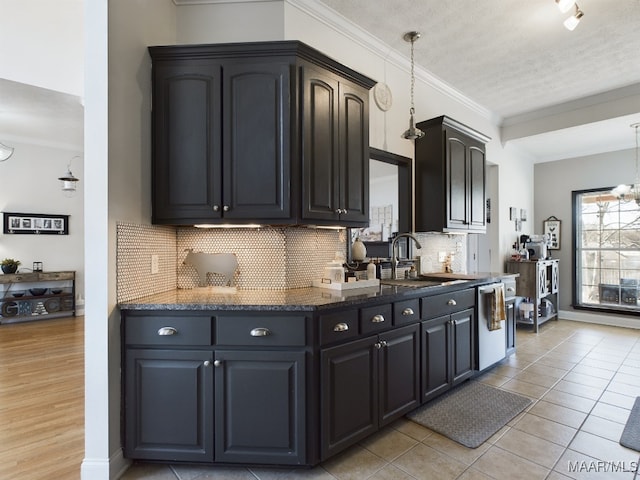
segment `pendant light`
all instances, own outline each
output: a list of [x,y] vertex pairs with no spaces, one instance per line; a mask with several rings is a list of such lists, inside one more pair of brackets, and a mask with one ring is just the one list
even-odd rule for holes
[[411,140],[415,140],[423,137],[426,133],[415,127],[414,114],[415,114],[414,101],[414,89],[415,85],[414,64],[414,42],[419,39],[421,35],[418,31],[411,31],[404,34],[404,40],[411,43],[411,78],[410,101],[410,112],[409,129],[405,131],[402,135],[403,138]]
[[77,186],[78,178],[74,176],[70,169],[71,161],[75,158],[80,158],[78,155],[72,158],[67,166],[66,172],[60,177],[57,178],[60,180],[63,193],[66,197],[71,197],[75,195]]
[[0,161],[4,161],[11,157],[14,151],[14,148],[6,145],[0,142]]
[[634,127],[635,135],[635,183],[631,184],[623,184],[619,185],[612,190],[612,192],[618,199],[626,201],[634,200],[640,208],[640,146],[639,135],[640,123],[636,123],[629,126]]

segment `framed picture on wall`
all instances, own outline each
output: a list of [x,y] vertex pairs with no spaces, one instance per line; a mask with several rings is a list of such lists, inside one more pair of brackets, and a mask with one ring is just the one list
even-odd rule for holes
[[550,239],[548,248],[555,250],[560,250],[561,230],[561,221],[554,216],[550,216],[550,217],[543,221],[543,233],[548,234]]
[[69,215],[55,215],[43,214],[3,212],[3,234],[37,234],[68,235],[68,221]]

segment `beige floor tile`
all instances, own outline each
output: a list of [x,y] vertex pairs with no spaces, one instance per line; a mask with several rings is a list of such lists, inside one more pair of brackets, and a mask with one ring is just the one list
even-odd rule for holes
[[514,380],[524,381],[525,382],[548,388],[553,386],[558,380],[558,378],[550,377],[552,376],[542,375],[531,371],[525,370],[514,378]]
[[578,429],[587,416],[587,413],[576,410],[560,405],[542,400],[534,405],[529,412],[542,417],[576,429]]
[[600,396],[599,402],[605,403],[628,409],[630,410],[633,406],[636,397],[624,395],[619,393],[609,392],[611,391],[605,391],[601,397]]
[[556,358],[550,357],[542,357],[533,365],[541,367],[545,366],[561,370],[565,372],[570,370],[574,368],[577,364],[576,362],[564,361]]
[[532,365],[525,370],[528,372],[534,373],[542,375],[559,379],[563,377],[568,373],[568,369],[561,368],[543,364],[537,362],[533,365]]
[[622,424],[625,424],[629,416],[630,410],[620,407],[601,402],[598,402],[590,413],[590,416],[597,416],[615,422]]
[[505,376],[498,375],[491,373],[487,373],[477,378],[478,381],[485,384],[497,387],[502,386],[513,378]]
[[613,381],[607,386],[606,390],[612,392],[635,397],[640,396],[640,385],[630,385],[614,381]]
[[390,425],[391,427],[408,436],[418,441],[422,441],[423,440],[430,435],[434,434],[433,431],[419,424],[409,420],[403,417],[397,420]]
[[134,462],[121,478],[121,480],[177,480],[178,478],[168,465],[161,465],[144,463]]
[[638,453],[630,449],[621,446],[618,442],[609,440],[603,437],[580,431],[576,436],[569,446],[570,450],[574,450],[606,462],[625,462],[629,464],[633,462],[637,462],[639,457]]
[[600,397],[604,390],[604,387],[600,388],[589,386],[567,381],[562,378],[552,389],[563,392],[593,400],[596,400]]
[[566,447],[571,441],[577,432],[577,429],[530,413],[526,413],[521,420],[514,425],[514,428],[550,441]]
[[[202,466],[174,466],[172,468],[175,472],[180,480],[210,480],[214,479],[243,480],[255,480],[255,476],[247,468],[241,467]],[[290,479],[295,478],[288,475],[292,472],[283,471],[286,476],[275,476],[260,478],[262,480],[270,480],[286,478]]]
[[394,462],[394,466],[399,468],[411,475],[420,480],[429,480],[436,479],[443,480],[456,478],[466,469],[466,465],[424,444],[418,444],[412,449],[400,457]]
[[492,446],[488,451],[473,464],[473,468],[478,470],[498,480],[526,480],[545,479],[550,470],[528,460],[502,449],[496,446]]
[[387,428],[367,438],[359,444],[376,455],[388,461],[392,461],[410,449],[418,443],[417,440],[399,431],[392,428]]
[[513,379],[501,386],[502,389],[517,393],[528,397],[534,399],[538,399],[542,397],[548,390],[549,388],[522,381]]
[[435,434],[426,438],[422,443],[423,443],[445,454],[466,465],[470,465],[476,460],[492,445],[486,442],[476,448],[469,448],[457,443],[442,435],[435,433]]
[[595,400],[576,395],[553,388],[547,392],[547,394],[541,399],[543,400],[586,413],[590,412],[596,402]]
[[559,362],[567,362],[575,364],[579,363],[583,360],[584,356],[580,355],[557,352],[552,351],[548,353],[542,357],[550,361],[555,360]]
[[624,429],[624,425],[610,420],[592,415],[590,415],[585,421],[579,430],[589,433],[606,438],[613,441],[618,442]]
[[463,474],[459,476],[457,480],[493,480],[491,477],[480,471],[473,468],[468,468]]
[[367,480],[415,480],[415,477],[403,471],[397,467],[393,465],[389,464],[384,467],[373,475]]
[[484,442],[492,445],[496,443],[502,436],[508,432],[511,427],[507,425],[506,425],[500,429],[489,438]]
[[624,363],[622,364],[618,370],[619,373],[635,376],[636,378],[640,378],[640,368],[630,366]]
[[591,367],[580,364],[578,364],[570,371],[577,373],[608,380],[612,379],[616,373],[615,371],[603,369],[595,367]]
[[585,374],[577,372],[574,370],[566,374],[562,380],[582,385],[594,387],[603,390],[608,384],[610,379],[605,379],[596,377],[589,374]]
[[571,478],[571,477],[566,476],[554,471],[552,471],[548,476],[546,480],[567,480]]
[[335,456],[322,463],[322,467],[333,476],[340,480],[358,480],[365,479],[372,475],[384,467],[387,463],[386,461],[358,445],[357,445]]
[[615,372],[616,372],[620,365],[621,364],[607,362],[605,361],[597,360],[590,358],[585,358],[578,363],[584,366],[590,367],[594,367]]
[[531,435],[523,431],[512,428],[496,443],[496,446],[529,460],[550,470],[563,453],[565,449],[564,447],[541,438],[537,436]]
[[[281,468],[259,467],[251,467],[247,469],[253,474],[252,480],[335,480],[336,478],[319,465],[311,469],[305,468]],[[214,476],[215,480],[228,478],[225,476]],[[200,477],[198,477],[192,480],[200,480]]]
[[509,377],[514,377],[523,370],[507,365],[499,365],[490,370],[490,373],[497,375]]
[[633,385],[638,385],[640,382],[640,376],[633,374],[622,373],[619,371],[615,375],[612,380],[614,382],[618,382],[622,384]]

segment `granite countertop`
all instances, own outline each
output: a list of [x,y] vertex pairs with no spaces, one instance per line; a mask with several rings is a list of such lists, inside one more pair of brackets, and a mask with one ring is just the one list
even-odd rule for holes
[[[310,311],[341,306],[355,305],[374,302],[386,302],[448,292],[467,288],[517,275],[505,273],[480,273],[471,275],[465,274],[434,274],[445,283],[421,287],[414,286],[387,285],[383,283],[379,286],[340,291],[313,287],[281,290],[238,290],[207,287],[188,289],[176,289],[120,303],[119,307],[123,310],[240,310],[254,309],[281,311]],[[448,280],[467,280],[463,282],[448,282]]]

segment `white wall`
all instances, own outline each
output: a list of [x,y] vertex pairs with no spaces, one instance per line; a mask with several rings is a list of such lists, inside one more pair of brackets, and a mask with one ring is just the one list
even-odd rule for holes
[[[8,160],[0,163],[0,177],[3,181],[0,190],[0,212],[7,212],[69,215],[69,235],[32,235],[0,234],[0,258],[12,257],[21,261],[20,272],[29,272],[34,261],[42,261],[45,271],[73,270],[77,272],[77,297],[84,298],[84,261],[82,253],[84,246],[84,214],[83,203],[84,175],[82,158],[72,158],[78,155],[82,156],[81,152],[57,149],[29,144],[13,143],[14,153]],[[71,198],[63,196],[58,178],[64,173],[69,162],[74,175],[81,180],[77,183],[77,193]],[[82,303],[77,306],[82,308]]]

